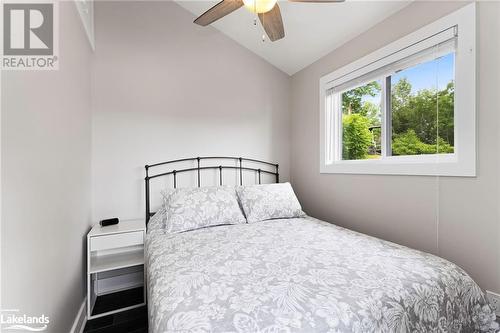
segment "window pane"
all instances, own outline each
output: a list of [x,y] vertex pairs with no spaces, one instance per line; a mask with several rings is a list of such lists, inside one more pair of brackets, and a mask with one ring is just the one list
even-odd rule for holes
[[381,155],[381,85],[380,81],[373,81],[366,84],[346,91],[341,94],[342,120],[342,159],[347,160],[378,159]]
[[399,72],[391,77],[392,141],[392,155],[415,155],[443,153],[454,153],[454,52],[433,60],[422,63]]

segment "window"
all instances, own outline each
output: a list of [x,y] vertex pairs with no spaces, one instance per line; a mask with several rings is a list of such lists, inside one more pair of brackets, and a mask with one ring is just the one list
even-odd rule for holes
[[[381,75],[378,79],[340,91],[333,88],[328,91],[328,98],[339,98],[342,117],[342,160],[379,159],[383,156],[397,156],[454,153],[454,64],[455,52],[439,52],[439,47],[435,47],[435,51],[423,59],[418,55],[410,57],[414,64],[393,70]],[[382,145],[382,126],[385,126],[386,139],[389,145]],[[383,104],[382,95],[390,97]],[[389,116],[382,120],[383,111]]]
[[[342,159],[347,160],[370,159],[377,159],[381,157],[382,146],[381,145],[381,125],[382,121],[381,96],[381,80],[376,80],[362,85],[339,93],[341,101],[340,105],[342,114]],[[329,94],[335,94],[334,90]]]
[[320,79],[321,131],[321,172],[461,176],[475,176],[475,55],[474,49],[475,5],[471,4],[424,28]]
[[454,154],[454,63],[455,53],[451,52],[408,68],[387,77],[388,93],[390,97],[391,130],[391,145],[388,154],[395,156],[431,154]]

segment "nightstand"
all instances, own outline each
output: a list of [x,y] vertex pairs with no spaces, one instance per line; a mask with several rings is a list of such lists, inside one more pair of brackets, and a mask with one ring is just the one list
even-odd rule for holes
[[145,305],[146,301],[144,257],[144,243],[146,230],[144,218],[135,220],[122,220],[119,224],[103,227],[96,223],[87,236],[87,309],[88,319],[92,319],[131,309]]

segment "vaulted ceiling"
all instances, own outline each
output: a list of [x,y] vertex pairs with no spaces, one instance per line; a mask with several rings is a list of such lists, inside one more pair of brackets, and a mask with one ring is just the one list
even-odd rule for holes
[[[252,51],[283,71],[291,75],[302,69],[330,52],[393,14],[407,5],[412,1],[358,1],[348,0],[343,3],[302,3],[283,1],[279,2],[285,29],[285,38],[275,42],[271,42],[267,39],[262,42],[263,29],[259,22],[254,26],[255,15],[250,12],[243,7],[212,24],[217,29],[245,47]],[[194,14],[193,18],[201,14],[218,2],[216,1],[184,1],[178,0],[177,3]]]

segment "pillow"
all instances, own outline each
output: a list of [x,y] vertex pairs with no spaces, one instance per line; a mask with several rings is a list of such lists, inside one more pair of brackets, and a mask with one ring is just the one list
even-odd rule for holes
[[201,187],[199,188],[181,188],[173,190],[165,203],[165,228],[167,232],[174,233],[197,229],[210,226],[229,224],[245,224],[246,220],[239,206],[234,188],[226,187]]
[[290,183],[280,183],[278,184],[271,184],[247,186],[241,186],[236,189],[240,202],[245,214],[248,223],[250,223],[272,219],[301,217],[305,216],[300,204],[294,193]]
[[160,193],[162,197],[162,207],[164,207],[168,201],[170,196],[176,189],[172,188],[168,188],[161,190]]
[[161,230],[164,228],[164,222],[165,210],[164,206],[161,206],[156,213],[152,216],[150,218],[147,225],[147,233],[150,233],[154,231]]

